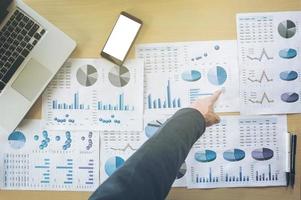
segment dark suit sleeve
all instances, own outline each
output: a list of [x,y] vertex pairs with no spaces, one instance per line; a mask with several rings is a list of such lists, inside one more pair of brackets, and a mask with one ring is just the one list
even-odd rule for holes
[[89,200],[160,200],[166,197],[181,165],[187,156],[192,146],[205,130],[205,120],[199,111],[191,108],[186,108],[178,111],[159,129],[155,135],[146,142],[126,161],[124,165],[120,168],[110,177],[94,192]]

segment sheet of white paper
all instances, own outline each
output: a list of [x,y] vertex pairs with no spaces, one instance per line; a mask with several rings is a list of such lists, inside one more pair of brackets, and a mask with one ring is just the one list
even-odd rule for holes
[[1,171],[3,178],[3,189],[34,190],[80,191],[94,191],[99,185],[99,132],[89,131],[54,131],[45,129],[40,120],[24,120],[20,126],[3,141],[0,142],[3,146],[4,162],[5,171]]
[[101,159],[100,164],[100,170],[101,182],[103,182],[110,176],[119,168],[123,165],[126,160],[146,141],[146,137],[144,136],[143,132],[118,132],[102,132],[101,139],[101,146],[100,155]]
[[[150,114],[145,116],[145,123],[143,132],[103,132],[101,138],[101,148],[100,153],[101,159],[100,164],[101,162],[100,172],[101,178],[101,182],[105,181],[115,170],[122,166],[125,161],[142,146],[143,143],[154,135],[155,133],[171,115],[154,115]],[[175,181],[172,187],[186,187],[186,178],[187,164],[183,163]]]
[[287,122],[286,116],[282,115],[276,116],[269,116],[223,116],[220,123],[208,128],[201,138],[194,144],[187,158],[188,169],[187,180],[188,188],[206,188],[229,187],[266,186],[277,186],[286,184],[286,178],[285,174],[287,154],[286,150]]
[[46,125],[50,128],[55,129],[62,129],[66,128],[74,130],[114,130],[141,131],[143,124],[142,118],[143,114],[143,60],[130,60],[123,65],[126,67],[118,67],[103,59],[69,59],[55,77],[47,88],[43,95],[43,117],[46,121]]
[[233,40],[227,41],[204,41],[192,42],[170,43],[144,44],[136,46],[136,54],[137,58],[142,58],[145,62],[145,78],[144,101],[144,105],[146,112],[165,113],[172,113],[179,108],[187,106],[198,98],[208,96],[218,89],[222,89],[224,92],[216,106],[216,112],[232,112],[239,111],[239,97],[238,76],[237,49],[237,43]]
[[277,12],[275,13],[246,13],[237,15],[237,31],[240,73],[240,105],[242,114],[268,114],[291,113],[301,113],[301,67],[300,69],[301,61],[300,51],[301,47],[301,12]]

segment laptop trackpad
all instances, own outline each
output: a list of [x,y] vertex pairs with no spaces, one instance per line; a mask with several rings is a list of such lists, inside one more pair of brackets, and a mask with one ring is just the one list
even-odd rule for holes
[[45,66],[41,64],[37,61],[35,59],[31,58],[24,68],[12,84],[12,88],[16,90],[18,92],[28,100],[32,102],[36,97],[37,99],[37,95],[40,95],[41,89],[49,82],[49,78],[50,78],[52,74]]

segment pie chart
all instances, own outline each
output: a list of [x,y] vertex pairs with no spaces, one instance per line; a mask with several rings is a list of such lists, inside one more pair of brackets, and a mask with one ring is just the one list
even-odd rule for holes
[[20,149],[24,146],[26,142],[26,138],[24,134],[22,132],[18,131],[16,131],[12,132],[9,136],[8,139],[10,146],[14,149]]
[[284,38],[290,38],[294,36],[296,32],[296,25],[293,21],[289,20],[286,20],[282,22],[278,25],[278,33]]
[[298,73],[295,71],[284,71],[280,73],[280,78],[285,81],[292,81],[298,78]]
[[285,92],[287,93],[283,93],[281,96],[281,100],[288,103],[292,103],[298,101],[299,99],[299,95],[297,93],[293,92]]
[[253,150],[251,154],[252,154],[252,157],[256,160],[262,161],[264,160],[268,160],[272,158],[273,156],[273,151],[271,149],[267,148],[261,148]]
[[129,83],[130,79],[130,73],[128,69],[126,67],[122,66],[114,66],[110,71],[108,76],[111,83],[113,85],[117,87],[123,87]]
[[186,173],[187,169],[187,166],[185,162],[181,165],[180,169],[177,174],[176,177],[178,179],[182,178]]
[[291,59],[297,56],[297,51],[294,49],[288,48],[290,49],[283,49],[279,51],[279,56],[284,59]]
[[83,86],[87,87],[91,86],[95,84],[98,78],[98,74],[96,68],[93,66],[88,64],[88,65],[83,66],[78,69],[76,76],[77,77],[77,81]]
[[152,121],[148,123],[147,124],[145,128],[145,135],[149,138],[153,136],[157,131],[164,123],[163,120],[155,120],[153,121]]
[[118,156],[115,156],[110,158],[106,161],[105,166],[105,171],[108,176],[110,176],[119,168],[123,165],[125,161],[124,160],[124,159]]
[[208,79],[211,84],[216,85],[220,85],[224,84],[227,79],[227,74],[226,70],[222,67],[221,66],[217,66],[212,68],[211,68],[208,73]]
[[210,162],[216,159],[216,152],[215,152],[211,150],[205,150],[201,151],[197,151],[194,156],[195,160],[201,162]]
[[199,80],[201,77],[201,73],[199,71],[195,70],[191,70],[187,71],[184,71],[181,76],[184,81],[193,82]]
[[245,152],[243,150],[239,149],[230,149],[226,151],[223,154],[224,159],[230,161],[239,161],[243,159],[244,159],[245,155]]

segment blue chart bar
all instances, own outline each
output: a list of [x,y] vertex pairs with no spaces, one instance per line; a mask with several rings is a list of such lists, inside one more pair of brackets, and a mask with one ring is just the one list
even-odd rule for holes
[[230,174],[226,173],[225,182],[242,182],[251,180],[249,178],[249,176],[243,176],[242,167],[239,167],[239,176],[230,176],[228,175]]
[[73,184],[73,173],[72,175],[73,169],[73,159],[67,159],[67,161],[66,165],[62,166],[56,166],[56,169],[61,170],[66,170],[66,178],[64,182],[64,184]]
[[40,182],[40,183],[44,183],[45,184],[50,183],[50,159],[46,158],[44,158],[44,164],[42,165],[37,165],[33,168],[38,169],[39,169],[43,170],[42,175],[43,178],[42,179]]
[[205,96],[209,96],[213,94],[214,93],[204,93],[200,91],[202,90],[198,89],[190,89],[190,103],[192,103],[198,99],[200,97]]
[[273,174],[272,174],[271,170],[271,166],[269,163],[268,168],[268,174],[264,173],[260,174],[258,173],[260,172],[256,171],[256,181],[277,181],[278,179],[278,175],[277,173]]
[[153,101],[151,94],[148,95],[147,103],[148,105],[148,109],[153,109],[170,108],[180,108],[181,106],[181,99],[179,98],[173,98],[171,94],[171,88],[170,90],[171,85],[170,84],[170,80],[168,80],[168,83],[166,89],[166,98],[163,102],[163,100],[159,98],[155,98]]
[[81,104],[80,101],[79,93],[75,93],[73,97],[73,98],[72,102],[74,102],[70,104],[64,103],[58,103],[58,101],[57,100],[53,100],[52,103],[52,109],[59,110],[88,110],[90,109],[89,105]]
[[124,93],[118,96],[117,103],[115,104],[105,104],[101,101],[99,101],[97,106],[98,108],[98,110],[108,110],[113,111],[111,110],[122,111],[127,111],[132,110],[130,111],[134,110],[134,106],[132,106],[126,105],[124,98]]
[[94,160],[92,159],[90,159],[87,165],[88,166],[80,166],[79,168],[80,170],[84,170],[88,172],[88,177],[86,182],[85,183],[85,184],[90,185],[92,185],[94,182]]
[[213,177],[212,174],[211,168],[209,168],[209,173],[207,177],[203,176],[205,177],[199,176],[199,174],[196,174],[196,183],[204,183],[215,182],[219,182],[219,181],[218,177]]

